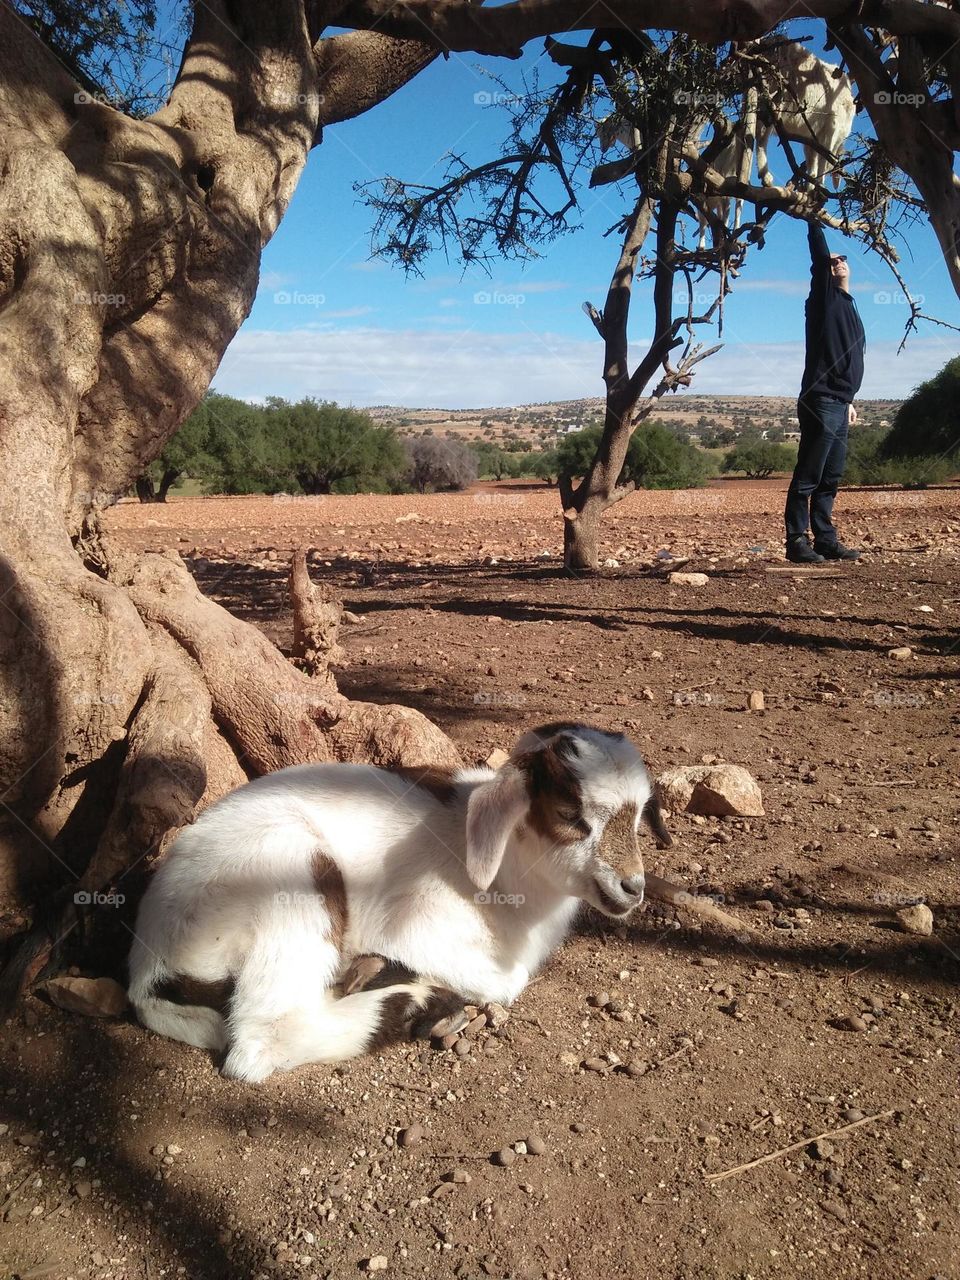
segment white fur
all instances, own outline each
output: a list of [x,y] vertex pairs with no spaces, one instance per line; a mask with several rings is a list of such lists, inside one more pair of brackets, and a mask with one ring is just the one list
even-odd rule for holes
[[[650,782],[636,749],[625,739],[581,727],[546,740],[525,734],[513,756],[566,743],[569,768],[579,778],[590,835],[572,845],[552,846],[524,822],[529,806],[524,777],[511,760],[500,771],[464,770],[455,775],[455,798],[447,804],[392,772],[358,765],[299,765],[256,780],[221,799],[181,834],[157,871],[141,903],[130,960],[130,999],[143,1023],[161,1034],[226,1054],[224,1073],[249,1081],[309,1061],[338,1060],[364,1051],[378,1027],[386,998],[402,993],[415,1008],[424,1006],[433,983],[450,988],[470,1002],[511,1002],[568,932],[582,897],[622,915],[642,900],[642,872],[624,882],[597,856],[606,819],[629,803],[640,813],[650,794]],[[382,955],[422,976],[422,981],[334,998],[330,990],[353,957],[366,953]],[[177,976],[235,983],[227,1021],[212,1009],[176,1004],[157,997],[156,984]],[[334,861],[346,887],[347,925],[341,949],[332,938],[331,918],[313,880],[312,859],[318,850]],[[607,892],[607,907],[598,898],[598,884]]]
[[[839,175],[826,157],[809,145],[813,139],[838,160],[852,128],[856,110],[852,78],[834,65],[819,58],[797,42],[788,41],[766,54],[783,79],[770,85],[773,108],[778,114],[785,136],[804,145],[807,173],[820,185],[829,170],[832,174],[834,185],[839,186]],[[773,185],[774,179],[768,168],[767,145],[775,126],[770,119],[764,119],[757,127],[757,162],[759,176],[764,185]]]

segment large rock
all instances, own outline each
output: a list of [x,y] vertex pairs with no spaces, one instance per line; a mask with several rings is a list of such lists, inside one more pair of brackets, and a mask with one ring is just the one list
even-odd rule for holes
[[668,574],[668,579],[671,585],[676,585],[698,587],[708,586],[709,578],[707,574],[700,572],[679,572],[675,571]]
[[931,909],[925,904],[919,903],[902,908],[896,912],[896,919],[901,930],[908,933],[921,936],[931,936],[933,932],[934,919]]
[[127,998],[123,987],[112,979],[104,977],[92,979],[81,977],[59,976],[45,983],[43,988],[57,1007],[73,1013],[94,1017],[115,1017],[121,1015],[127,1007]]
[[748,770],[742,766],[729,764],[701,766],[683,766],[667,769],[656,779],[656,788],[661,806],[675,812],[688,812],[708,816],[762,816],[764,812],[759,786]]

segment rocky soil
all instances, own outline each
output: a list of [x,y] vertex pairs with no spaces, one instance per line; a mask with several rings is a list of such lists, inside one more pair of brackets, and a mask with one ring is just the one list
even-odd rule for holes
[[[342,1066],[305,1068],[252,1089],[221,1079],[205,1054],[155,1037],[123,1018],[93,1019],[64,1012],[35,994],[3,1030],[0,1075],[0,1275],[128,1278],[343,1277],[383,1270],[388,1277],[721,1280],[960,1277],[960,1075],[957,677],[960,652],[960,491],[849,493],[838,501],[844,539],[866,549],[860,565],[788,572],[778,555],[782,483],[634,496],[610,514],[601,577],[571,582],[555,572],[560,530],[555,493],[510,486],[451,497],[187,500],[156,508],[125,504],[110,513],[114,537],[128,545],[179,549],[206,591],[290,646],[286,567],[292,548],[306,545],[312,574],[337,584],[355,621],[342,629],[345,692],[418,706],[451,733],[468,761],[480,761],[536,723],[573,714],[630,733],[654,768],[727,762],[747,766],[761,788],[764,816],[722,819],[674,812],[668,822],[677,844],[647,865],[713,897],[756,930],[748,943],[704,928],[688,913],[651,904],[622,928],[587,912],[575,936],[504,1018],[493,1009],[448,1049],[408,1043]],[[703,586],[669,582],[676,571],[707,574]]]

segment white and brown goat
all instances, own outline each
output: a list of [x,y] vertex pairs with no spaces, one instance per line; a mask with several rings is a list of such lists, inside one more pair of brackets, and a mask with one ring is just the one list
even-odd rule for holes
[[[143,1024],[161,1034],[224,1054],[223,1074],[251,1082],[307,1062],[345,1059],[376,1047],[399,1032],[450,1024],[465,1002],[512,1002],[568,933],[582,901],[622,919],[643,901],[645,877],[638,835],[644,820],[662,845],[670,844],[642,758],[626,737],[574,723],[556,723],[524,735],[501,770],[468,769],[443,775],[337,764],[297,766],[257,779],[217,802],[179,836],[151,882],[140,907],[130,959],[130,998]],[[334,989],[357,956],[382,955],[416,978],[338,997]]]

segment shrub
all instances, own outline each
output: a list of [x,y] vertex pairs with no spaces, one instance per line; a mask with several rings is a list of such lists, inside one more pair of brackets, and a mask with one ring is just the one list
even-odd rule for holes
[[[681,439],[660,421],[649,421],[637,427],[630,439],[625,463],[617,483],[633,481],[637,488],[656,489],[672,489],[698,487],[705,484],[713,470],[710,458],[690,443]],[[556,473],[572,478],[585,475],[593,461],[601,438],[601,427],[593,427],[565,436],[557,450]]]
[[727,454],[722,465],[723,473],[742,472],[749,478],[766,478],[775,472],[792,470],[795,462],[795,455],[784,445],[769,441],[757,439],[738,445]]

